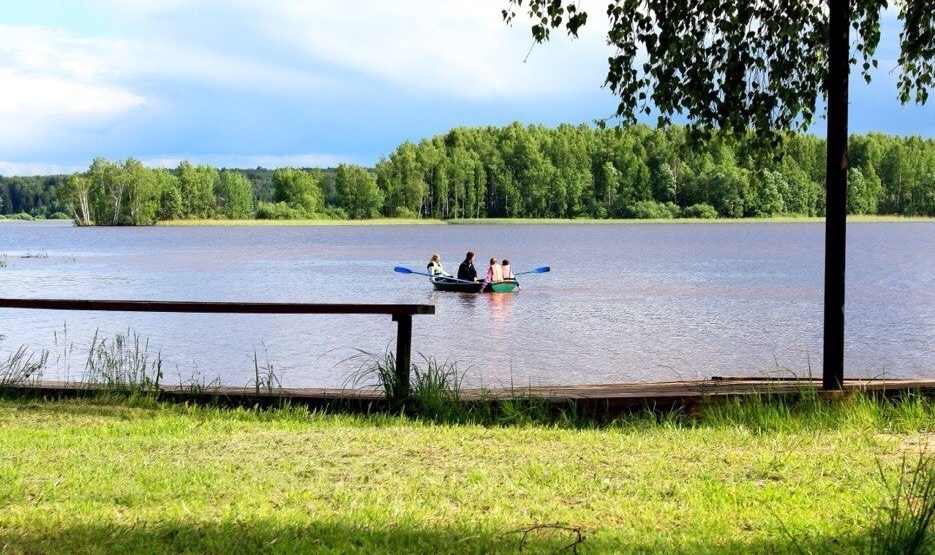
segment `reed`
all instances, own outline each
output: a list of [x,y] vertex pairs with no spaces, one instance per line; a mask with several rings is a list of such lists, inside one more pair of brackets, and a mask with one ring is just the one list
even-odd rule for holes
[[219,395],[221,384],[220,377],[215,377],[213,380],[209,381],[202,375],[197,372],[195,372],[186,383],[180,379],[178,390],[182,391],[192,396],[205,395],[212,395],[216,397]]
[[[408,397],[390,406],[390,411],[403,413],[440,423],[466,422],[468,412],[461,395],[464,372],[459,370],[456,363],[448,362],[439,362],[435,357],[419,354],[423,365],[413,362],[410,373],[410,385]],[[382,392],[386,400],[400,399],[401,384],[396,370],[397,366],[395,356],[388,346],[382,355],[360,350],[346,361],[358,361],[358,367],[344,383],[351,388],[372,388]]]
[[448,362],[440,363],[433,357],[428,357],[420,355],[424,364],[424,369],[413,363],[413,381],[411,385],[411,393],[418,416],[437,422],[448,423],[461,422],[465,421],[465,408],[462,402],[461,389],[465,373],[458,370],[457,364]]
[[[410,394],[405,400],[389,407],[391,413],[403,414],[436,424],[465,424],[489,426],[532,426],[539,425],[571,427],[586,427],[594,425],[595,420],[578,414],[573,403],[561,406],[535,395],[527,388],[510,387],[508,393],[495,395],[485,388],[472,393],[471,398],[465,398],[463,387],[465,372],[460,370],[456,362],[440,362],[435,357],[419,354],[422,363],[413,363],[410,375]],[[388,349],[381,355],[360,351],[348,359],[358,362],[358,367],[344,383],[347,388],[372,388],[381,392],[387,400],[396,399],[400,387],[394,354]]]
[[929,453],[921,452],[912,464],[907,456],[903,456],[901,471],[894,482],[888,482],[885,471],[880,467],[880,475],[887,493],[887,500],[880,513],[877,524],[871,532],[868,547],[869,554],[918,555],[935,553],[935,538],[932,533],[932,524],[935,517],[935,461]]
[[264,348],[266,361],[264,365],[260,365],[257,353],[255,349],[253,358],[254,366],[254,378],[253,387],[256,397],[262,393],[267,394],[272,394],[276,391],[281,389],[281,383],[279,377],[275,372],[273,364],[269,361],[269,354],[264,344]]
[[110,339],[102,337],[97,330],[93,336],[85,366],[85,385],[117,393],[132,393],[156,395],[161,391],[160,382],[163,376],[161,356],[158,352],[154,360],[150,360],[148,339],[142,340],[137,332],[129,329],[125,334],[118,332]]
[[351,363],[356,363],[357,367],[345,380],[343,387],[353,389],[375,389],[382,392],[385,399],[397,399],[400,386],[396,373],[396,364],[395,357],[388,348],[381,355],[358,349],[353,355],[343,360],[340,364]]
[[6,360],[0,363],[0,391],[6,391],[16,388],[35,386],[41,382],[42,372],[47,363],[49,352],[45,349],[38,354],[27,351],[26,346],[20,346],[17,350],[8,356]]

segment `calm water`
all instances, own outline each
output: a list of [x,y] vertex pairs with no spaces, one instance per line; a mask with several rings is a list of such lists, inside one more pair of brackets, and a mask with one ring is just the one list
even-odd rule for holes
[[[726,224],[619,225],[212,227],[182,228],[80,228],[59,224],[4,223],[0,225],[0,256],[6,254],[7,266],[0,269],[0,296],[16,298],[68,298],[223,301],[432,303],[438,313],[414,318],[413,351],[457,364],[470,386],[593,383],[758,375],[776,371],[821,374],[823,224],[754,223]],[[51,350],[45,379],[80,379],[95,330],[106,338],[132,330],[148,341],[151,357],[160,352],[167,383],[210,382],[218,377],[226,385],[249,385],[254,379],[254,355],[289,387],[341,387],[360,365],[359,351],[382,354],[395,339],[396,324],[387,316],[336,316],[190,315],[4,310],[0,310],[1,358],[23,345]],[[935,222],[848,224],[846,376],[935,377]],[[426,277],[393,273],[395,264],[421,271],[434,251],[453,272],[468,248],[477,252],[478,271],[484,271],[488,257],[509,258],[517,272],[549,264],[551,273],[523,276],[522,291],[511,295],[471,295],[433,292]]]

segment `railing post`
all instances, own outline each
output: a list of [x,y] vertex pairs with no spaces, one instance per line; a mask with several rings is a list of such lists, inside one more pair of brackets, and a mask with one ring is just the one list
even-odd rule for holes
[[850,64],[849,38],[851,7],[854,3],[847,0],[830,0],[829,5],[829,83],[826,100],[827,126],[825,255],[822,386],[824,390],[842,390],[844,377],[845,306],[846,238],[848,150],[848,91]]
[[393,320],[398,322],[398,327],[396,361],[396,387],[393,392],[395,398],[391,401],[398,402],[404,401],[409,397],[410,389],[411,351],[412,327],[412,315],[408,314],[397,314],[393,316]]

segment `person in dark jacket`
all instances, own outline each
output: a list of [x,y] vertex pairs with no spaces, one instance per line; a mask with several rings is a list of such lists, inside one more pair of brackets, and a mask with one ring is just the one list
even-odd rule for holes
[[457,276],[459,280],[473,281],[477,281],[477,273],[473,264],[474,253],[470,251],[467,252],[465,260],[459,265],[458,274]]

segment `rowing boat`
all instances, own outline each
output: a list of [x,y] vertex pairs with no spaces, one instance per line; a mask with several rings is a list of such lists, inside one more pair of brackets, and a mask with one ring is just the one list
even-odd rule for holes
[[480,293],[483,286],[483,292],[493,292],[498,293],[511,292],[515,291],[518,286],[517,280],[508,280],[488,282],[485,288],[483,281],[472,282],[446,277],[430,277],[433,287],[437,291],[472,293]]
[[423,275],[429,277],[434,289],[438,291],[472,293],[480,293],[483,287],[483,292],[493,292],[497,293],[514,292],[520,288],[516,276],[527,274],[537,274],[549,272],[551,267],[545,266],[539,267],[529,271],[514,273],[510,279],[500,281],[488,282],[485,286],[483,281],[471,281],[463,280],[447,274],[443,275],[436,275],[412,270],[403,266],[395,266],[394,271],[398,273]]

